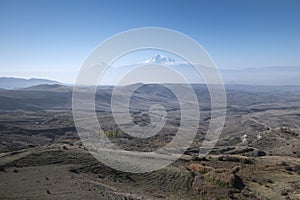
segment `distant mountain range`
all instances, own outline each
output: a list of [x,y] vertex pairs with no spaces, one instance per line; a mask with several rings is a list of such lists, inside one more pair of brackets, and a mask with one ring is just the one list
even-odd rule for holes
[[237,70],[238,69],[232,70],[220,70],[225,84],[233,84],[256,85],[300,85],[300,67],[286,66],[276,66],[272,67],[268,67],[250,68],[243,69]]
[[63,84],[61,82],[45,79],[39,79],[35,78],[27,79],[22,78],[6,77],[0,77],[0,88],[5,89],[16,89],[29,87],[44,84],[50,84],[48,85],[57,84]]
[[[157,65],[163,65],[176,71],[187,79],[188,83],[199,84],[205,84],[203,79],[190,63],[176,60],[167,56],[157,54],[146,60],[145,62],[121,66],[112,66],[107,70],[101,80],[101,85],[116,85],[121,77],[123,77],[131,71],[136,69],[142,65],[149,65],[153,64],[159,67],[142,70],[133,75],[129,81],[122,84],[127,85],[134,84],[138,82],[147,83],[151,83],[153,76],[158,77],[161,82],[158,83],[183,83],[176,80],[168,71],[164,71]],[[300,86],[300,67],[284,66],[276,66],[272,67],[262,67],[238,69],[219,69],[220,73],[225,84],[230,85],[251,85],[282,86],[292,85],[295,86]],[[45,84],[51,85],[56,84],[64,84],[53,80],[30,78],[32,79],[27,79],[8,77],[0,77],[0,89],[16,89],[25,88],[38,85]],[[200,66],[201,72],[212,73],[211,69],[207,67],[198,65]],[[137,77],[140,79],[136,81],[133,77]]]
[[[242,85],[300,85],[300,67],[294,66],[274,66],[272,67],[259,67],[255,68],[233,69],[219,69],[220,73],[225,84]],[[174,69],[186,78],[190,83],[203,84],[205,83],[203,79],[197,72],[191,64],[187,62],[177,61],[175,59],[165,56],[157,54],[152,57],[148,59],[143,63],[114,67],[109,68],[103,79],[104,84],[113,85],[118,82],[112,82],[112,80],[117,81],[118,78],[123,76],[132,70],[141,65],[157,64],[167,66]],[[160,70],[157,70],[157,74],[162,78],[160,79],[168,83],[172,82],[173,80],[169,73],[164,73]],[[207,67],[198,65],[202,72],[212,73],[211,69]],[[149,76],[145,69],[145,74],[139,74],[141,79],[148,80]],[[135,82],[130,82],[127,84],[132,84]],[[173,81],[177,84],[179,82]]]
[[[31,111],[52,110],[72,110],[72,100],[73,86],[67,86],[57,85],[41,85],[29,87],[24,89],[12,90],[0,90],[0,111],[21,110]],[[253,104],[253,102],[258,102],[261,104],[273,102],[281,103],[282,102],[296,102],[299,100],[300,90],[298,86],[258,86],[236,85],[226,85],[225,87],[228,100],[228,104],[235,105],[239,105],[242,110],[245,106],[249,106]],[[151,105],[160,104],[167,110],[176,110],[180,108],[180,106],[175,95],[168,88],[158,84],[144,84],[138,83],[138,88],[133,94],[130,100],[130,109],[133,111],[144,111],[149,109]],[[114,87],[103,86],[96,88],[95,99],[95,110],[100,111],[111,112],[111,98],[114,88]],[[210,95],[206,86],[201,84],[191,84],[198,98],[201,109],[206,110],[210,110]],[[183,91],[187,89],[187,85],[183,84],[170,84],[169,86],[179,91]],[[121,87],[122,92],[125,94],[131,91],[136,85],[128,85],[130,86]],[[79,92],[83,95],[89,94],[88,93],[87,87],[82,87]],[[231,109],[237,109],[234,105]],[[189,99],[185,99],[189,102]],[[297,106],[295,109],[299,109]]]

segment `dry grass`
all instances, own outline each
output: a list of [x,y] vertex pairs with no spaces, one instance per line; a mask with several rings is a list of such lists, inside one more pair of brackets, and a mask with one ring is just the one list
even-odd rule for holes
[[193,164],[189,164],[187,167],[187,169],[195,173],[204,174],[212,170],[213,170],[213,168],[208,166],[204,166],[200,164],[191,163]]
[[231,171],[224,169],[215,169],[217,170],[213,170],[205,174],[204,177],[205,180],[210,182],[218,186],[222,187],[231,188],[235,187],[235,176]]

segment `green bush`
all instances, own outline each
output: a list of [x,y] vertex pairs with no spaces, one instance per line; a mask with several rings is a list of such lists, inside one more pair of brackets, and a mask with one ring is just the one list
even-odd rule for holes
[[104,133],[107,137],[112,138],[116,138],[120,136],[120,135],[118,130],[106,130],[108,131],[104,131]]

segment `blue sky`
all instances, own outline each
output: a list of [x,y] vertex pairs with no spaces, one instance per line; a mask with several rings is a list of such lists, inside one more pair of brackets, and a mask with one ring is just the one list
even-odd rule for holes
[[[278,1],[260,0],[208,1],[196,0],[130,0],[88,1],[38,0],[34,1],[24,0],[0,0],[0,62],[1,76],[32,77],[38,77],[54,79],[65,82],[72,82],[82,63],[91,51],[101,42],[110,36],[129,29],[141,27],[162,27],[177,30],[193,38],[201,44],[211,56],[219,68],[231,68],[236,69],[252,67],[279,66],[300,66],[300,1],[296,0]],[[138,56],[137,62],[145,58]]]

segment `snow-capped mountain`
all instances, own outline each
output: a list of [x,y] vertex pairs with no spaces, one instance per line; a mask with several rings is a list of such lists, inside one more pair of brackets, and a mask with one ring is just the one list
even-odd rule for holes
[[153,56],[144,62],[144,63],[148,63],[163,64],[175,64],[179,62],[174,59],[166,56],[162,56],[162,55],[157,54]]
[[[267,67],[232,69],[219,69],[220,73],[225,84],[235,84],[258,85],[300,85],[299,77],[300,75],[300,67],[292,67],[284,66],[282,67]],[[182,60],[178,60],[164,55],[156,54],[142,63],[138,63],[120,66],[118,67],[112,67],[106,72],[106,76],[103,78],[103,82],[107,85],[112,85],[117,84],[112,81],[131,73],[131,70],[136,69],[140,67],[144,64],[157,64],[166,66],[171,68],[177,71],[181,75],[187,79],[191,83],[205,83],[202,77],[194,67],[198,65],[193,66],[189,63]],[[160,77],[163,83],[177,83],[174,77],[169,74],[163,72],[163,66],[161,66],[161,71],[159,67],[155,69],[157,69],[157,76],[154,77]],[[146,66],[143,70],[135,75],[140,78],[139,82],[147,83],[148,79],[151,79],[151,72],[153,75],[153,70]],[[208,75],[212,73],[211,68],[199,65],[197,66],[200,67],[200,72],[204,75]],[[136,83],[132,80],[129,80],[128,84]]]

